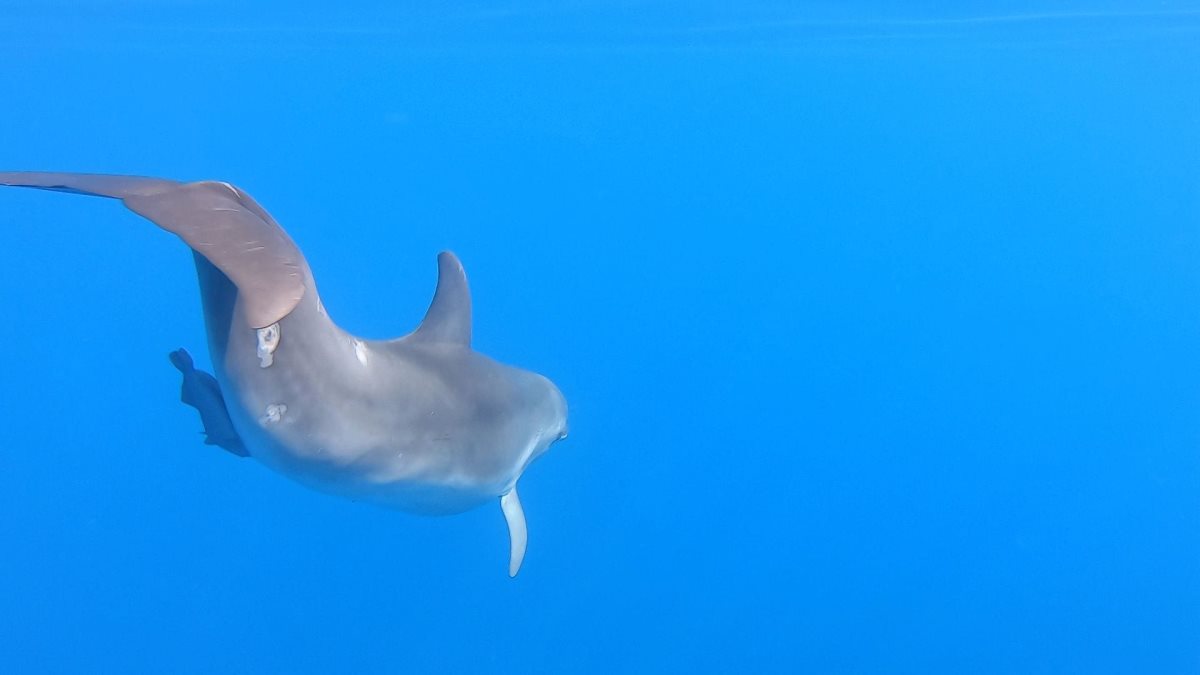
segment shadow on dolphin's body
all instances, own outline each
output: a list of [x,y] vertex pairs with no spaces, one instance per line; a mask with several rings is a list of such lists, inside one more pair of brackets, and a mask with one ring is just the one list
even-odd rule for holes
[[438,280],[434,298],[420,327],[405,337],[384,341],[363,340],[344,332],[330,320],[321,303],[310,268],[295,244],[272,217],[245,192],[225,182],[184,183],[154,178],[66,173],[0,172],[0,185],[28,187],[121,199],[127,207],[180,237],[194,250],[215,377],[195,369],[186,351],[172,352],[171,360],[183,375],[182,400],[199,410],[208,442],[241,456],[251,456],[275,470],[313,488],[418,513],[455,514],[498,497],[510,531],[510,575],[516,575],[524,557],[527,533],[516,485],[526,466],[567,433],[567,406],[559,390],[543,376],[499,363],[471,349],[471,302],[463,265],[450,251],[438,255]]

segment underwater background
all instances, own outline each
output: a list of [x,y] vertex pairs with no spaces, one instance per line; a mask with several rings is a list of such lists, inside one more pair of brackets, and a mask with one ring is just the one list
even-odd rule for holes
[[434,290],[437,251],[457,251],[473,284],[476,349],[553,378],[569,400],[571,435],[530,467],[520,484],[531,540],[521,575],[507,578],[507,531],[497,506],[445,518],[418,517],[319,494],[205,444],[166,353],[181,346],[209,363],[190,252],[181,242],[110,201],[28,190],[0,189],[0,671],[11,673],[619,673],[1200,673],[1200,3],[916,3],[649,2],[369,3],[50,0],[0,3],[0,169],[104,172],[233,181],[278,218],[307,256],[332,317],[362,337],[400,336],[417,325]]

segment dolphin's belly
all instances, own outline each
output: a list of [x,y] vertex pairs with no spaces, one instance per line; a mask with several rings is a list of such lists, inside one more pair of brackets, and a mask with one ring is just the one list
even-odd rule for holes
[[308,396],[288,396],[281,392],[264,397],[261,391],[243,389],[234,397],[240,404],[229,405],[231,419],[251,456],[275,471],[320,491],[419,513],[457,513],[502,495],[510,489],[521,466],[511,461],[494,461],[488,471],[468,459],[476,453],[467,445],[480,439],[419,437],[389,424],[372,424],[372,417],[342,416]]
[[530,381],[513,370],[469,350],[376,343],[357,339],[332,325],[312,293],[277,325],[277,338],[268,360],[262,360],[261,338],[241,320],[239,304],[224,343],[211,345],[217,377],[233,423],[251,456],[278,472],[318,490],[421,513],[456,513],[508,493],[548,434],[558,431],[530,424],[522,396]]
[[251,456],[273,470],[313,489],[357,500],[367,501],[388,507],[423,514],[446,514],[462,512],[495,498],[508,489],[501,483],[480,484],[456,479],[451,475],[404,463],[403,451],[397,451],[389,462],[379,452],[356,454],[335,446],[327,448],[290,442],[288,437],[253,421],[235,419],[235,423]]
[[299,360],[285,350],[287,331],[272,366],[261,369],[250,346],[230,345],[225,368],[218,374],[232,421],[252,457],[274,470],[316,490],[418,513],[458,513],[508,493],[530,458],[537,438],[505,424],[503,414],[489,425],[468,425],[457,419],[455,407],[444,402],[453,392],[440,392],[438,396],[403,398],[376,386],[377,378],[334,378],[322,369],[320,359]]

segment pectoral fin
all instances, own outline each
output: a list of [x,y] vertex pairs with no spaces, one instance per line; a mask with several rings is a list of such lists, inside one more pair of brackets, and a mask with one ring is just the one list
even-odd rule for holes
[[244,444],[235,430],[231,421],[217,381],[209,374],[195,368],[191,357],[183,348],[169,354],[170,361],[180,370],[183,377],[181,388],[181,401],[187,405],[196,408],[200,415],[204,430],[206,444],[219,446],[233,454],[243,457],[249,456]]
[[510,537],[510,560],[509,571],[510,577],[515,577],[521,566],[525,554],[527,542],[527,535],[526,522],[515,486],[511,491],[501,497],[501,507],[508,526]]

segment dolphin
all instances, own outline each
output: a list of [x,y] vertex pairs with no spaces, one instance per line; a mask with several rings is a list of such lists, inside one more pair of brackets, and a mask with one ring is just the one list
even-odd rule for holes
[[0,184],[112,198],[182,239],[193,250],[214,376],[196,369],[186,350],[171,352],[170,359],[183,376],[181,399],[199,411],[207,442],[235,455],[252,457],[272,469],[314,489],[420,514],[453,514],[498,498],[510,535],[509,576],[516,576],[525,555],[527,531],[516,483],[530,463],[567,434],[567,404],[557,387],[546,377],[497,362],[471,349],[471,301],[463,265],[451,251],[438,254],[438,280],[431,305],[419,327],[404,337],[381,341],[357,338],[336,326],[322,306],[310,267],[292,239],[249,194],[228,182],[187,182],[145,177],[72,173],[0,172]]

